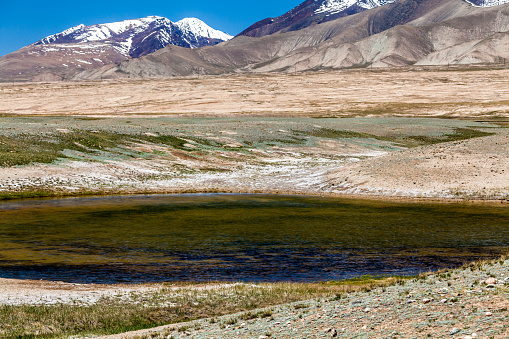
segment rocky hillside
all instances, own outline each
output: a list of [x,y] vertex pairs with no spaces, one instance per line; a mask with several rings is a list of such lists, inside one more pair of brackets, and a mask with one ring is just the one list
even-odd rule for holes
[[386,67],[410,65],[435,65],[489,63],[500,62],[509,57],[509,4],[487,7],[475,6],[462,0],[400,0],[393,3],[295,31],[281,32],[257,38],[245,36],[239,36],[221,45],[191,50],[171,45],[150,55],[81,74],[78,79],[105,77],[144,77],[175,76],[197,74],[218,74],[232,72],[277,72],[358,67]]
[[259,21],[240,33],[240,35],[255,37],[259,37],[279,32],[284,32],[298,30],[312,25],[321,23],[361,12],[362,11],[397,1],[398,0],[307,0],[288,12],[276,18],[269,18]]
[[65,79],[85,69],[91,69],[152,53],[168,45],[174,45],[186,48],[195,48],[214,45],[232,38],[229,34],[213,29],[197,18],[187,18],[174,23],[168,19],[163,17],[152,16],[144,18],[104,24],[100,24],[88,26],[80,25],[70,28],[60,33],[49,36],[6,56],[0,58],[0,79],[39,80]]
[[[310,26],[354,14],[401,0],[307,0],[281,16],[274,18],[268,18],[260,21],[254,24],[239,34],[247,36],[258,37],[275,33],[297,30]],[[489,7],[504,4],[509,2],[509,0],[464,0],[472,5],[480,7]]]

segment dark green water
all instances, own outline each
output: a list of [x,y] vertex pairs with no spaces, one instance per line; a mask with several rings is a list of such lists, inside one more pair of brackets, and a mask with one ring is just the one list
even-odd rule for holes
[[411,274],[434,269],[457,266],[469,261],[507,253],[509,246],[509,209],[507,205],[447,204],[380,202],[295,196],[244,195],[168,195],[160,196],[98,197],[0,202],[0,277],[11,278],[57,280],[86,283],[230,280],[255,281],[315,281],[334,280],[367,274]]

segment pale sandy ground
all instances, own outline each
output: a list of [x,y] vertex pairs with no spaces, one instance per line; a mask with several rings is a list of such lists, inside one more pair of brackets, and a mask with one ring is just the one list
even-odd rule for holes
[[[246,115],[297,116],[431,116],[502,121],[509,119],[509,70],[443,71],[429,71],[402,69],[394,71],[338,71],[276,75],[236,75],[220,77],[75,83],[23,84],[0,84],[0,113],[20,115],[90,115],[106,117],[113,115],[135,116],[172,115],[176,114],[218,116]],[[52,186],[69,192],[91,189],[121,193],[199,191],[267,192],[317,194],[349,194],[406,197],[508,199],[509,186],[507,132],[498,130],[497,136],[408,150],[353,164],[349,161],[314,161],[301,156],[276,155],[282,158],[262,166],[245,166],[240,169],[232,162],[235,172],[174,176],[164,161],[130,161],[95,164],[75,162],[61,165],[0,169],[0,190]],[[370,157],[384,154],[360,150],[358,156]],[[338,147],[335,154],[349,156],[344,147]],[[150,175],[158,176],[157,180],[145,179]]]
[[481,117],[509,117],[509,70],[443,71],[396,70],[384,71],[357,70],[265,75],[240,75],[194,78],[173,79],[33,84],[0,84],[0,113],[21,114],[104,115],[168,114],[186,114],[216,116],[241,114],[315,116],[376,115],[384,114],[408,116]]
[[23,304],[40,305],[65,304],[88,304],[97,302],[101,297],[127,297],[130,293],[135,292],[140,293],[157,290],[159,287],[156,285],[152,286],[142,285],[109,285],[81,284],[47,281],[7,279],[0,278],[0,305],[19,305]]
[[321,189],[333,192],[339,192],[349,194],[409,197],[459,198],[509,199],[509,133],[505,132],[497,135],[406,150],[392,153],[353,164],[327,173],[330,186]]

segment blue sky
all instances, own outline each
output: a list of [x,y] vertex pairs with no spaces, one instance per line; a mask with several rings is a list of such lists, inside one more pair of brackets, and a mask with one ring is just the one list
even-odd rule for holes
[[247,1],[232,0],[216,1],[198,0],[176,1],[168,0],[136,1],[130,0],[118,1],[98,0],[76,1],[36,0],[0,0],[0,56],[7,54],[49,35],[54,34],[81,23],[88,25],[132,19],[154,15],[164,16],[173,21],[177,21],[185,17],[197,17],[216,29],[235,35],[254,22],[265,18],[278,16],[300,4],[304,0],[269,0]]

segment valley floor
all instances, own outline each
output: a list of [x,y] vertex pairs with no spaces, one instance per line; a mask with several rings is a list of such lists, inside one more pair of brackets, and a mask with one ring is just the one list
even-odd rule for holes
[[[289,75],[238,75],[189,79],[31,84],[0,84],[0,197],[4,199],[64,195],[201,192],[258,192],[393,198],[493,200],[507,204],[509,193],[509,70],[432,70],[402,69],[390,71],[353,70]],[[507,260],[483,268],[456,270],[446,276],[438,275],[366,293],[352,294],[341,300],[322,299],[273,307],[271,319],[234,320],[238,315],[174,326],[156,333],[177,338],[185,334],[197,338],[244,338],[343,337],[347,338],[416,337],[462,337],[505,338],[509,336],[507,312],[508,300],[504,280],[508,275]],[[2,295],[26,301],[12,290],[33,290],[4,280]],[[89,294],[69,287],[71,298],[88,298]],[[491,276],[498,280],[493,288],[482,283]],[[51,288],[41,286],[43,298],[52,296]]]
[[[0,84],[1,111],[0,142],[0,192],[4,197],[61,194],[115,194],[207,191],[212,192],[258,192],[405,197],[486,199],[505,200],[509,194],[508,152],[509,98],[509,70],[426,70],[412,68],[393,70],[360,70],[301,73],[289,75],[235,75],[219,77],[64,83]],[[38,158],[26,153],[47,149],[48,144],[54,153]]]

